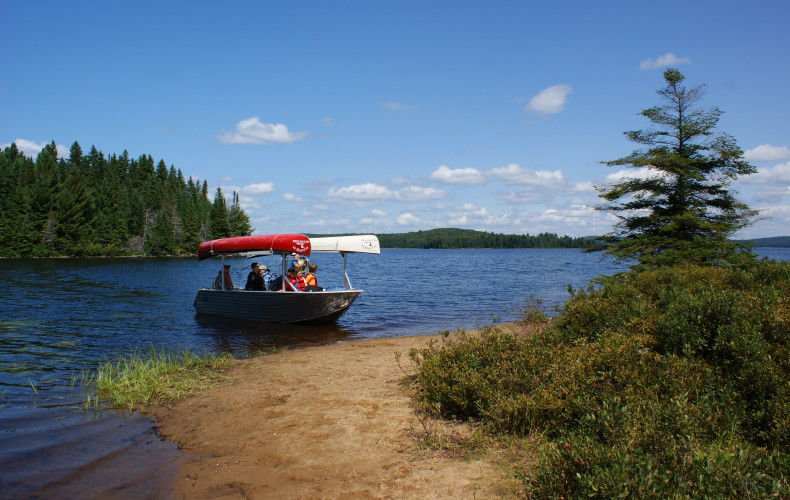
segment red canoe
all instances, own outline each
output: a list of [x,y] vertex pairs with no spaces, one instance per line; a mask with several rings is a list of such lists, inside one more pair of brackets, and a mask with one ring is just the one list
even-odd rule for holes
[[260,235],[225,238],[207,241],[200,244],[198,248],[198,259],[202,260],[217,255],[259,251],[265,251],[295,253],[306,256],[310,255],[311,247],[310,239],[306,236],[301,234],[273,234],[269,235]]

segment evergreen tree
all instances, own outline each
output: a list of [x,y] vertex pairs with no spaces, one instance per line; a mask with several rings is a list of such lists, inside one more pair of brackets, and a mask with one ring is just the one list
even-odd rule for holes
[[234,190],[232,204],[229,210],[228,219],[232,236],[246,236],[252,234],[252,229],[250,224],[250,220],[246,213],[240,207],[238,194]]
[[176,254],[175,247],[174,234],[173,226],[167,213],[165,210],[160,210],[156,216],[156,220],[148,235],[145,245],[146,254],[155,256],[172,255]]
[[208,224],[209,232],[209,239],[227,238],[231,236],[231,228],[228,219],[228,211],[226,201],[220,187],[218,187],[214,197],[214,201],[211,207]]
[[640,268],[670,265],[683,262],[724,265],[741,263],[754,257],[744,250],[744,246],[727,240],[730,235],[747,225],[756,212],[734,198],[728,184],[739,176],[753,173],[757,170],[743,159],[743,153],[733,138],[725,134],[714,136],[714,130],[722,112],[718,108],[702,109],[697,106],[704,95],[704,85],[688,89],[682,85],[683,76],[676,68],[664,71],[665,87],[657,91],[663,101],[662,105],[643,110],[641,114],[651,122],[653,128],[626,132],[628,139],[644,147],[627,156],[604,164],[611,166],[625,166],[641,170],[645,175],[626,179],[613,185],[600,188],[600,197],[608,202],[595,208],[616,214],[621,221],[602,240],[606,251],[619,259],[637,259]]

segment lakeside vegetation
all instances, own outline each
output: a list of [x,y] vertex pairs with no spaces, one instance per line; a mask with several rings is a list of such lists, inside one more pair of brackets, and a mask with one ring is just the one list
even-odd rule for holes
[[[657,92],[663,104],[641,111],[652,126],[625,134],[642,148],[607,165],[640,169],[639,174],[600,190],[604,203],[596,208],[618,215],[619,221],[611,233],[600,238],[601,248],[621,261],[634,261],[630,271],[595,280],[587,289],[573,291],[558,316],[529,335],[513,334],[491,326],[475,336],[462,332],[409,354],[418,369],[413,380],[420,408],[429,415],[449,419],[478,421],[492,435],[510,437],[515,447],[530,450],[539,442],[536,463],[517,467],[523,493],[534,498],[790,498],[790,263],[759,260],[744,243],[730,240],[732,233],[749,225],[757,212],[733,198],[728,182],[756,171],[730,135],[713,135],[721,110],[696,106],[704,94],[703,86],[687,89],[678,70],[664,71],[665,87]],[[525,323],[540,323],[544,318],[540,310],[524,315]]]
[[520,468],[517,474],[527,494],[538,498],[625,498],[757,498],[790,495],[790,263],[763,261],[745,270],[684,265],[623,275],[598,287],[575,291],[560,315],[535,335],[515,335],[490,326],[477,336],[461,332],[447,336],[444,342],[410,353],[419,370],[414,380],[422,410],[445,419],[478,421],[492,434],[514,437],[515,444],[531,451],[536,435],[540,438],[538,466]]
[[[595,238],[562,236],[551,233],[543,233],[536,235],[501,234],[467,229],[451,228],[439,228],[430,230],[422,230],[404,233],[376,233],[382,248],[446,249],[483,249],[487,248],[506,249],[525,249],[538,248],[542,249],[557,248],[576,248],[583,249],[592,248],[595,244]],[[344,234],[305,234],[310,237],[343,236],[361,233],[346,233]]]
[[200,242],[209,239],[250,234],[252,230],[248,216],[240,207],[235,191],[229,207],[220,188],[215,191],[213,202],[209,198],[207,183],[185,178],[181,170],[144,154],[135,160],[126,153],[106,157],[93,146],[86,156],[77,141],[71,146],[68,158],[59,158],[54,141],[44,147],[35,159],[25,156],[13,143],[0,152],[0,240],[0,257],[17,257],[139,255],[170,255],[193,254]]
[[94,390],[101,400],[109,401],[113,407],[133,409],[137,407],[156,405],[166,400],[179,398],[208,389],[223,379],[222,370],[229,367],[234,358],[229,353],[199,355],[187,350],[177,352],[152,349],[149,353],[133,352],[127,356],[103,363],[94,372],[84,376],[84,385],[89,391]]

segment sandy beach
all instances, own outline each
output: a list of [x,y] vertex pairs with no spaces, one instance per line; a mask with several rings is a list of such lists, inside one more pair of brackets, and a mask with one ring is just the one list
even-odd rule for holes
[[[424,347],[432,335],[355,341],[279,352],[237,362],[228,373],[229,380],[207,392],[153,410],[163,437],[174,441],[189,454],[183,461],[174,488],[175,498],[501,498],[494,485],[505,474],[493,464],[479,458],[461,457],[419,446],[425,430],[401,381],[411,369],[408,354],[412,347]],[[395,352],[401,353],[400,367]]]

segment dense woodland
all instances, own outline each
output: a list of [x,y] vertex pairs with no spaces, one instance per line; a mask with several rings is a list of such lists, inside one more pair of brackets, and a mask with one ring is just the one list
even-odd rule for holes
[[13,257],[17,256],[94,255],[170,255],[193,254],[201,240],[250,234],[252,230],[248,216],[239,206],[238,197],[234,191],[230,207],[219,187],[210,201],[206,182],[184,178],[182,172],[160,160],[157,164],[150,155],[143,155],[135,160],[126,153],[106,157],[93,146],[86,156],[77,141],[71,146],[68,158],[59,158],[54,140],[34,158],[26,157],[14,143],[0,152],[0,256]]
[[528,235],[500,234],[464,229],[441,228],[431,230],[406,233],[377,234],[382,248],[411,248],[434,249],[463,248],[511,248],[516,249],[539,248],[590,248],[595,244],[595,240],[591,238],[572,238],[568,236],[558,236],[554,234],[544,233],[534,236]]
[[594,239],[562,237],[555,234],[543,233],[536,236],[508,234],[500,234],[464,229],[441,228],[432,230],[407,233],[377,234],[382,248],[412,248],[435,249],[462,248],[588,248],[594,245]]

